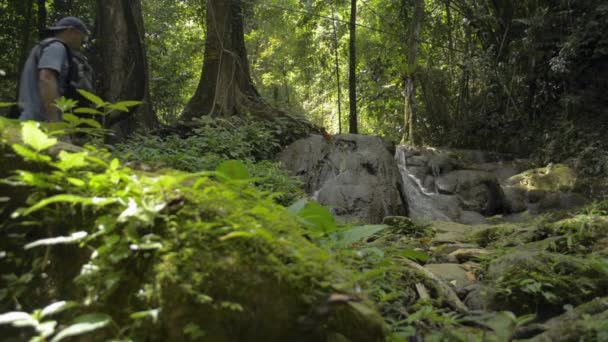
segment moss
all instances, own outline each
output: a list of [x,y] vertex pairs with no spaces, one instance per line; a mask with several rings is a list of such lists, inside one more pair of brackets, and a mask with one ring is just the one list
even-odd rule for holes
[[[299,341],[322,340],[331,335],[342,335],[353,341],[379,341],[384,339],[384,329],[381,317],[350,280],[355,277],[327,253],[304,238],[305,231],[294,215],[249,184],[229,180],[221,182],[208,177],[170,170],[157,173],[133,171],[116,160],[109,160],[106,153],[94,149],[85,153],[83,165],[58,171],[56,155],[49,156],[48,171],[26,177],[13,175],[13,181],[28,196],[27,200],[12,198],[9,205],[28,207],[57,194],[68,195],[31,213],[20,210],[21,216],[10,222],[13,227],[44,226],[43,237],[65,236],[77,231],[86,231],[89,235],[81,244],[84,258],[68,258],[55,247],[51,247],[50,259],[59,269],[82,270],[79,275],[69,272],[69,278],[60,282],[77,285],[81,291],[72,291],[59,283],[46,300],[69,299],[80,303],[83,312],[97,311],[111,314],[117,328],[110,335],[150,341],[207,339],[214,341],[253,340],[278,341],[290,340]],[[20,244],[12,249],[21,253],[14,258],[21,260],[35,259],[36,263],[21,263],[22,269],[37,273],[44,273],[45,255],[39,252],[32,257]],[[19,167],[27,168],[28,164],[10,163],[5,170],[10,175]],[[331,301],[332,295],[345,296],[347,301]],[[160,310],[159,323],[150,318],[156,310]],[[78,222],[76,227],[65,222]],[[1,151],[9,151],[3,143]]]
[[558,191],[569,191],[573,190],[577,182],[577,178],[573,170],[565,164],[549,164],[548,166],[541,168],[534,169],[526,171],[524,173],[514,176],[509,179],[510,183],[522,186],[529,190]]
[[559,313],[565,304],[578,305],[594,297],[608,294],[608,266],[605,260],[588,258],[581,258],[552,253],[540,252],[524,252],[517,250],[496,259],[490,262],[486,275],[492,287],[491,294],[494,309],[508,309],[518,314],[531,313],[537,313],[542,316]]

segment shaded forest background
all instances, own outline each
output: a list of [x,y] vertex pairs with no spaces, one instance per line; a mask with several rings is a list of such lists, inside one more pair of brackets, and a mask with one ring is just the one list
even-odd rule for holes
[[[538,156],[543,162],[558,161],[583,154],[599,157],[607,147],[602,135],[608,125],[606,90],[608,86],[608,20],[608,5],[605,1],[529,0],[516,2],[487,0],[361,0],[357,2],[356,73],[356,91],[359,133],[384,136],[398,143],[404,136],[426,145],[474,148]],[[0,0],[0,69],[7,73],[0,80],[0,99],[11,102],[15,97],[19,71],[30,49],[43,36],[44,28],[65,15],[80,16],[95,30],[85,51],[97,72],[98,94],[110,100],[146,99],[147,106],[140,111],[138,122],[153,112],[161,123],[175,123],[195,92],[201,76],[205,38],[207,0],[92,1],[44,0],[11,1]],[[335,133],[348,132],[349,29],[352,1],[272,0],[242,0],[244,31],[252,78],[258,90],[269,103],[288,112],[301,115]],[[120,44],[121,38],[104,29],[111,21],[103,10],[113,6],[125,11],[125,35],[140,31],[146,46],[133,50],[133,37]],[[142,69],[138,78],[118,77],[107,61],[117,55]],[[415,116],[405,117],[408,79],[413,81]],[[139,93],[128,92],[131,83],[146,83]]]

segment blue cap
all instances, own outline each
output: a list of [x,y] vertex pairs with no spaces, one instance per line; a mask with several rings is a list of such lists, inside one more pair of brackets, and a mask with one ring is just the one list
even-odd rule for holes
[[87,35],[90,35],[90,32],[86,26],[83,21],[75,17],[64,17],[55,24],[55,25],[48,28],[49,31],[59,31],[64,30],[70,28],[74,28],[78,30]]

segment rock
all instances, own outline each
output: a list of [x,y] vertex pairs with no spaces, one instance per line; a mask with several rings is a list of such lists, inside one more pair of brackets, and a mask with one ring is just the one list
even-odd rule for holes
[[471,243],[447,243],[449,244],[440,245],[442,246],[431,248],[434,249],[435,253],[438,253],[446,255],[454,251],[465,248],[477,248],[480,246],[479,245]]
[[505,183],[507,185],[518,186],[531,190],[560,191],[564,191],[565,192],[573,190],[577,179],[575,172],[569,167],[563,164],[549,164],[547,167],[541,168],[531,169],[507,179]]
[[478,260],[485,256],[492,254],[494,252],[485,249],[473,248],[462,248],[464,249],[459,249],[453,252],[448,255],[448,261],[462,263],[473,260]]
[[434,231],[428,227],[424,225],[417,224],[408,217],[398,216],[388,216],[383,219],[382,223],[392,227],[396,229],[394,231],[407,236],[419,238],[424,237],[431,237],[434,235]]
[[359,135],[344,134],[334,136],[333,140],[329,141],[320,136],[315,135],[295,142],[287,147],[278,157],[286,169],[302,179],[307,193],[313,194],[313,198],[322,204],[333,207],[337,216],[369,223],[380,223],[385,216],[397,215],[402,216],[407,215],[407,201],[402,191],[402,180],[390,144],[381,138]]
[[486,171],[468,170],[458,170],[445,174],[435,179],[435,183],[439,192],[449,194],[457,194],[461,201],[462,208],[466,210],[479,212],[486,216],[490,216],[504,212],[505,204],[504,194],[497,181],[494,175]]
[[519,174],[524,171],[534,167],[532,161],[525,159],[514,159],[512,160],[503,160],[495,162],[476,164],[475,168],[490,172],[494,174],[498,180],[501,183],[513,176]]
[[485,224],[488,222],[486,217],[481,214],[477,212],[473,211],[463,210],[465,211],[462,211],[458,220],[459,223],[470,225],[478,225]]
[[452,263],[445,263],[441,264],[428,264],[423,267],[428,270],[441,279],[446,283],[451,284],[455,288],[456,293],[460,293],[463,288],[476,282],[476,281],[471,279],[467,272],[461,265]]
[[483,284],[478,283],[467,286],[463,290],[467,292],[463,301],[464,304],[471,310],[478,311],[487,310],[490,305],[488,299],[487,288]]
[[467,241],[469,235],[477,231],[483,230],[486,227],[482,226],[471,226],[453,222],[448,222],[436,221],[431,224],[437,233],[435,238],[432,240],[432,244],[435,245],[450,243],[456,243],[463,242]]
[[502,188],[505,196],[505,200],[507,209],[510,213],[517,213],[525,211],[527,209],[526,200],[526,190],[522,188],[515,186],[505,186]]
[[[536,342],[569,341],[589,340],[590,341],[606,341],[608,338],[608,297],[604,297],[595,299],[570,310],[563,314],[552,318],[539,326],[545,331],[540,334],[527,341]],[[586,338],[582,339],[583,335]]]
[[512,248],[511,252],[495,259],[490,262],[484,280],[491,286],[490,299],[493,309],[508,310],[518,315],[535,312],[540,317],[548,317],[562,311],[564,305],[578,305],[595,297],[608,295],[608,270],[593,258],[584,258],[555,253],[523,251],[519,248]]

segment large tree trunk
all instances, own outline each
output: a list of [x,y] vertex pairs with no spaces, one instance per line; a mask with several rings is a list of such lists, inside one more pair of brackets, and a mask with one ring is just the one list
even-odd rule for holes
[[134,100],[143,101],[143,104],[127,113],[116,113],[107,119],[106,126],[114,131],[116,135],[114,140],[121,140],[130,134],[139,126],[149,128],[156,126],[158,121],[153,111],[149,92],[147,59],[144,41],[144,28],[140,0],[98,0],[97,35],[101,70],[97,70],[96,74],[99,76],[99,87],[97,91],[106,101],[115,102],[127,100]]
[[423,18],[424,4],[424,0],[415,0],[415,6],[414,15],[408,37],[408,43],[407,68],[406,73],[403,78],[404,110],[404,128],[402,142],[410,142],[416,145],[419,144],[416,128],[417,117],[416,116],[416,88],[415,75],[417,67],[418,48],[421,26]]
[[252,114],[257,118],[280,124],[282,128],[278,137],[279,141],[283,144],[287,144],[312,132],[321,132],[321,128],[315,126],[305,119],[292,116],[285,112],[271,106],[261,97],[254,85],[251,77],[244,39],[242,0],[207,0],[207,32],[202,73],[198,88],[184,110],[182,118],[185,122],[204,115],[225,116]]
[[222,116],[239,115],[249,112],[259,105],[265,105],[253,84],[250,74],[249,65],[245,48],[243,29],[243,17],[241,0],[208,0],[207,5],[207,33],[202,74],[197,90],[185,108],[182,118],[187,120],[203,115],[218,115]]
[[349,76],[349,98],[350,104],[349,127],[349,133],[354,134],[358,134],[357,115],[357,106],[356,83],[356,36],[357,0],[351,0],[350,32],[350,39],[349,43],[350,53]]

